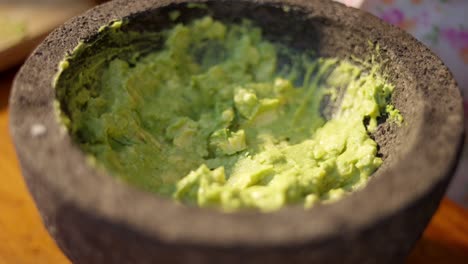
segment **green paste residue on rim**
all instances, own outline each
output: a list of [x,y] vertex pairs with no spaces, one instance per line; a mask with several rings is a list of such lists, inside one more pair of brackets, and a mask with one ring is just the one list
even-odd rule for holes
[[[99,164],[121,179],[151,192],[176,199],[182,203],[233,211],[244,208],[256,208],[266,212],[276,210],[288,204],[301,204],[307,208],[319,202],[330,202],[363,187],[382,161],[377,155],[378,146],[370,136],[377,128],[379,118],[389,117],[396,122],[402,123],[402,116],[389,102],[394,87],[380,74],[377,62],[369,68],[354,62],[332,58],[318,58],[311,52],[298,52],[263,38],[261,29],[246,20],[238,24],[225,24],[206,16],[188,24],[180,24],[158,33],[141,33],[122,30],[122,20],[101,29],[97,38],[89,43],[80,45],[63,62],[55,83],[57,96],[61,103],[62,119],[77,144]],[[323,107],[324,100],[330,101],[331,110]],[[169,14],[174,20],[178,14]],[[334,113],[324,117],[326,111]]]

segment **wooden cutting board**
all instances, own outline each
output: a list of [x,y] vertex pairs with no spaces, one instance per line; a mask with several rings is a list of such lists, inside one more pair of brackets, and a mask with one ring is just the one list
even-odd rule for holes
[[23,61],[29,54],[42,40],[48,33],[72,17],[81,13],[94,6],[95,2],[91,0],[0,0],[0,72]]

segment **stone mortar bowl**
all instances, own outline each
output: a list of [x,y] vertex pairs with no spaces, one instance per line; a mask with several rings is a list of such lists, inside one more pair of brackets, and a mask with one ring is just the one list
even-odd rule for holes
[[[73,19],[53,32],[34,52],[19,72],[11,98],[11,129],[24,176],[47,228],[65,254],[75,263],[378,263],[395,263],[403,261],[433,214],[456,167],[463,136],[463,117],[461,97],[455,81],[446,67],[434,54],[408,34],[366,13],[330,1],[312,0],[210,1],[207,9],[185,8],[181,0],[111,1]],[[346,58],[352,56],[365,58],[372,54],[369,43],[378,44],[390,82],[396,86],[392,100],[405,118],[404,125],[398,126],[387,122],[380,125],[375,135],[385,162],[374,175],[366,188],[332,204],[317,206],[309,210],[291,206],[273,213],[243,212],[226,214],[213,210],[186,207],[134,188],[89,165],[84,154],[58,123],[54,109],[55,92],[52,84],[60,61],[82,40],[87,41],[97,34],[99,28],[117,19],[128,18],[133,29],[158,30],[168,25],[167,11],[182,9],[181,19],[186,21],[210,11],[216,18],[227,21],[248,17],[263,28],[267,39],[287,35],[295,48],[313,48],[319,55]],[[290,7],[289,13],[284,11],[283,5]]]

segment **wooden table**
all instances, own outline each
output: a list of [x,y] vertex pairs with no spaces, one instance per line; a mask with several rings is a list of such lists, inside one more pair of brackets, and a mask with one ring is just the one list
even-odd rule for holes
[[[70,263],[61,252],[43,227],[36,208],[26,188],[20,173],[19,166],[8,130],[8,98],[12,80],[17,69],[0,74],[0,264],[34,264],[38,263],[53,264]],[[468,263],[468,211],[461,208],[446,197],[442,202],[436,214],[420,240],[415,247],[408,259],[408,263],[412,264],[449,263]]]

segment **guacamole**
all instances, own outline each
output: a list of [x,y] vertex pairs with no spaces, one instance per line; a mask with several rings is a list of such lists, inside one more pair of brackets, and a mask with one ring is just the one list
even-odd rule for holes
[[157,33],[124,31],[121,21],[99,31],[101,36],[87,44],[81,44],[63,63],[55,84],[62,113],[62,120],[79,146],[112,174],[134,185],[163,196],[174,198],[184,204],[216,208],[228,211],[249,208],[272,211],[289,204],[299,204],[309,208],[317,203],[334,201],[348,193],[363,187],[371,175],[383,162],[377,155],[378,147],[370,135],[377,129],[378,120],[390,114],[401,117],[397,109],[388,104],[393,88],[379,73],[379,66],[366,67],[352,61],[317,57],[312,51],[297,51],[265,38],[261,29],[248,20],[235,24],[225,24],[208,16]]

